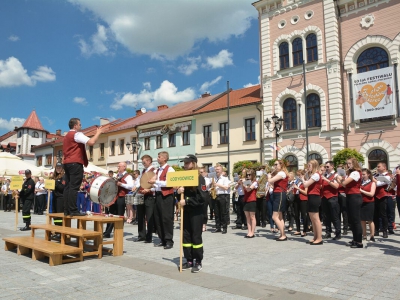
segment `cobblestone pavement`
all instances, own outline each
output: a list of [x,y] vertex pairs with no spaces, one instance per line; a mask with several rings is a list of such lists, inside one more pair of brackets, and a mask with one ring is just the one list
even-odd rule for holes
[[[274,242],[275,235],[269,233],[269,226],[257,230],[256,239],[244,239],[246,231],[229,229],[226,235],[211,232],[214,222],[210,221],[207,232],[203,232],[204,252],[203,270],[195,275],[187,271],[179,273],[177,267],[179,263],[179,223],[175,221],[174,248],[168,251],[142,242],[135,242],[137,235],[137,226],[126,224],[124,230],[124,255],[119,257],[105,256],[101,259],[90,257],[81,262],[71,263],[50,268],[47,258],[41,261],[33,261],[27,256],[17,256],[16,252],[0,250],[0,298],[9,299],[145,299],[155,299],[160,296],[171,299],[255,299],[322,299],[326,298],[347,299],[400,299],[400,230],[386,240],[379,236],[376,242],[364,242],[364,249],[352,249],[344,245],[352,239],[350,234],[339,241],[326,241],[324,245],[315,247],[307,245],[305,238],[290,236],[287,242]],[[15,213],[0,212],[0,237],[30,235],[30,232],[14,231]],[[33,215],[32,224],[45,223],[45,216]],[[37,230],[37,236],[43,236],[43,231]],[[154,235],[154,244],[159,240]]]

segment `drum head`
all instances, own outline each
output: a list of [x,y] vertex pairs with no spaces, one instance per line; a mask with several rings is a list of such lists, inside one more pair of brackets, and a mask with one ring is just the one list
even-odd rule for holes
[[117,183],[114,179],[110,178],[105,177],[107,176],[102,176],[95,179],[91,188],[91,192],[93,188],[97,191],[98,204],[99,203],[102,205],[107,207],[111,205],[116,201],[118,192],[118,188]]
[[150,189],[153,185],[147,182],[150,180],[155,176],[155,173],[151,171],[148,171],[143,174],[140,179],[140,186],[144,189]]

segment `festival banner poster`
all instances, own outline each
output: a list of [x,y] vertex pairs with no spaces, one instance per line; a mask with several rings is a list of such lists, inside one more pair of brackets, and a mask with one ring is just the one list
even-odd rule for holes
[[380,117],[394,115],[395,113],[394,105],[393,82],[393,67],[388,67],[386,68],[379,69],[372,71],[366,72],[353,75],[353,93],[354,105],[353,103],[354,111],[354,116],[355,120]]

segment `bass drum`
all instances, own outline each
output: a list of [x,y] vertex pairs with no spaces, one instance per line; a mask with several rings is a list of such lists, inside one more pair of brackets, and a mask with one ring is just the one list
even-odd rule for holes
[[92,181],[90,185],[90,199],[94,202],[106,207],[111,206],[117,200],[118,190],[117,182],[113,179],[107,176],[99,176]]

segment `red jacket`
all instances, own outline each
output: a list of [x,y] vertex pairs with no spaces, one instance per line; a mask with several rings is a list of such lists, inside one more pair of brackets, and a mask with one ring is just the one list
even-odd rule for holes
[[[174,191],[173,187],[161,187],[161,191],[163,196],[166,196],[174,193]],[[166,168],[164,168],[159,178],[160,181],[165,181],[167,180],[166,176],[169,168],[171,166],[167,165]]]
[[79,163],[85,166],[89,165],[88,164],[88,159],[86,153],[85,144],[75,142],[74,137],[76,131],[69,131],[64,138],[63,143],[63,162],[64,164],[73,163]]

